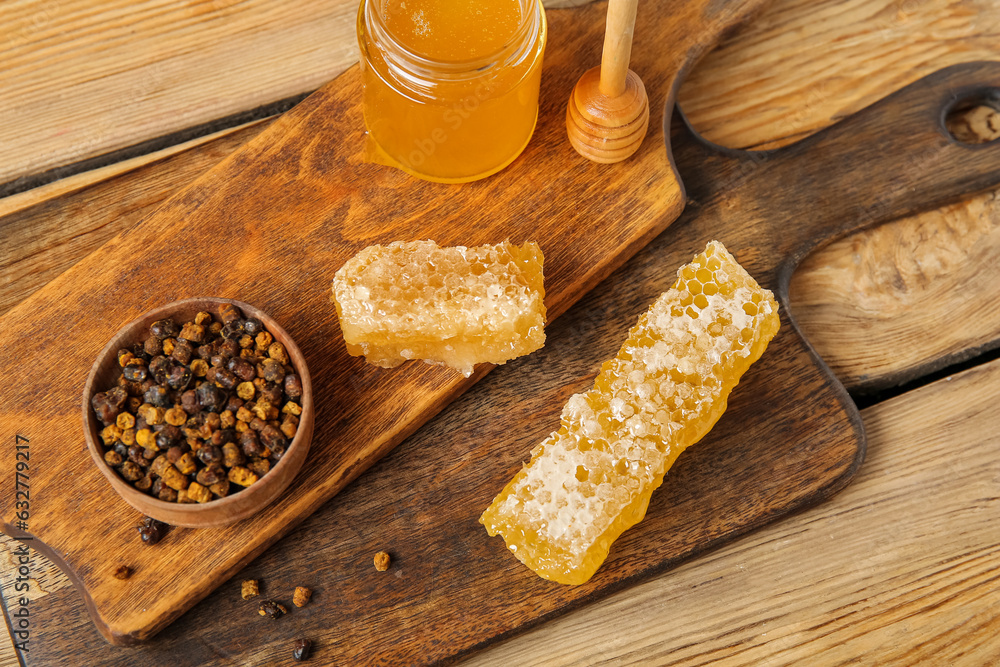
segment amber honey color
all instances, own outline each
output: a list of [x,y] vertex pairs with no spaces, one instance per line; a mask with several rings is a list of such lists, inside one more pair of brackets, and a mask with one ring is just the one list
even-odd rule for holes
[[515,556],[542,577],[567,585],[587,582],[607,557],[611,545],[622,532],[643,519],[651,496],[681,452],[701,439],[724,413],[729,395],[747,369],[760,357],[780,326],[777,303],[769,290],[761,288],[720,243],[714,242],[680,270],[674,287],[660,296],[632,329],[616,357],[603,364],[591,390],[571,396],[561,415],[561,427],[533,450],[531,458],[480,517],[490,535],[501,534]]
[[430,181],[463,182],[485,177],[505,167],[518,156],[530,140],[537,118],[539,84],[546,31],[544,13],[539,0],[364,0],[359,11],[358,28],[364,96],[364,113],[368,136],[365,157],[370,161],[391,165]]
[[477,363],[500,364],[543,347],[545,336],[543,257],[538,244],[529,241],[519,246],[507,242],[470,248],[462,246],[441,248],[431,240],[368,246],[337,271],[333,283],[333,296],[347,349],[353,356],[363,355],[369,363],[392,369],[410,358],[448,366],[469,377]]

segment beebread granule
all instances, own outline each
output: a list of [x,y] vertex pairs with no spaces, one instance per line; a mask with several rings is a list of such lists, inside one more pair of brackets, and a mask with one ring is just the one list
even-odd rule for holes
[[259,585],[258,580],[243,580],[241,587],[241,595],[242,599],[246,600],[259,595]]

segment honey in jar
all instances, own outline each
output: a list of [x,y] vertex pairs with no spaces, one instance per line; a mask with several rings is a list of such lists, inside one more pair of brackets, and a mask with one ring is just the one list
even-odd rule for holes
[[471,181],[491,175],[511,163],[527,145],[536,124],[542,56],[546,37],[545,15],[540,0],[363,0],[359,11],[358,28],[367,133],[366,159],[396,167],[427,180],[452,183]]

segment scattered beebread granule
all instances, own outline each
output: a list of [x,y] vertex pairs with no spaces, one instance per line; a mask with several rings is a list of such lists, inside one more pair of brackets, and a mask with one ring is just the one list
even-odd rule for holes
[[542,252],[537,244],[529,241],[519,246],[508,243],[475,247],[440,247],[431,240],[370,246],[357,254],[335,273],[333,295],[348,351],[355,356],[364,356],[369,363],[390,369],[410,359],[422,359],[429,363],[447,365],[469,377],[476,363],[500,364],[538,349],[545,343],[545,317]]
[[259,615],[267,617],[267,618],[276,619],[288,613],[287,607],[273,600],[264,600],[259,603],[258,611]]
[[388,570],[390,565],[391,559],[390,555],[385,551],[378,551],[374,557],[374,565],[377,570],[383,572]]
[[308,588],[299,586],[295,588],[293,595],[293,604],[297,607],[304,607],[311,600],[312,590]]
[[571,397],[562,411],[561,427],[533,450],[531,460],[498,495],[480,518],[491,536],[501,534],[514,555],[543,578],[577,585],[588,580],[605,560],[611,544],[622,532],[643,518],[651,495],[679,454],[710,430],[725,410],[728,395],[751,364],[758,359],[779,328],[778,307],[771,292],[760,287],[719,242],[713,242],[689,264],[680,269],[674,287],[660,296],[632,329],[615,359],[604,363],[592,389]]
[[245,600],[259,596],[259,585],[258,580],[243,580],[241,588],[241,597]]

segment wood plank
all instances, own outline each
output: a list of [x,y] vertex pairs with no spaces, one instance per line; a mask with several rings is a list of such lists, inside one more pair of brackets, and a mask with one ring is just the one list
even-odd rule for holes
[[1000,549],[1000,499],[995,491],[1000,474],[1000,361],[991,362],[862,411],[869,439],[868,458],[852,485],[831,500],[756,532],[665,575],[629,589],[495,647],[463,663],[468,666],[509,664],[634,665],[839,665],[857,662],[882,665],[944,664],[958,666],[996,664],[1000,657],[1000,593],[996,564]]
[[[579,159],[564,139],[565,100],[586,62],[598,62],[605,6],[550,11],[542,100],[536,136],[517,162],[492,178],[458,187],[427,183],[360,160],[364,136],[359,75],[356,68],[312,96],[140,224],[121,235],[3,316],[0,374],[59,344],[64,353],[57,368],[37,377],[46,387],[20,382],[16,391],[1,397],[0,424],[30,439],[39,471],[31,477],[40,500],[32,503],[31,532],[67,563],[88,594],[95,620],[111,640],[126,642],[150,637],[332,496],[488,370],[465,380],[447,369],[415,364],[387,373],[348,356],[338,335],[328,294],[330,273],[365,245],[403,238],[434,238],[444,245],[489,243],[502,239],[539,241],[546,253],[546,306],[553,319],[676,218],[682,206],[681,191],[665,150],[662,124],[658,122],[635,159],[611,169]],[[215,531],[176,531],[168,543],[150,551],[134,539],[131,513],[109,524],[98,508],[122,506],[79,449],[70,449],[80,397],[72,377],[89,368],[96,350],[121,325],[155,304],[201,294],[222,295],[255,304],[284,324],[306,354],[315,383],[328,389],[316,397],[317,421],[310,465],[280,501],[244,524]],[[678,50],[666,55],[646,47],[632,61],[648,75],[651,106],[670,109],[676,76],[726,30],[749,17],[761,0],[697,1],[666,11],[650,4],[650,20],[636,34],[636,45],[672,42]],[[120,556],[137,564],[124,595],[121,582],[108,578],[101,547],[110,536],[122,543]],[[191,558],[207,560],[205,568],[185,569],[168,581],[157,574],[164,563],[188,562]],[[50,317],[72,321],[76,345],[60,345],[61,328],[42,323]],[[67,490],[61,482],[65,473],[79,482]],[[41,395],[52,410],[36,410]],[[13,492],[6,493],[6,508],[13,510]],[[81,530],[79,521],[94,523],[93,530]],[[6,531],[15,530],[8,510]]]
[[991,0],[779,0],[754,22],[712,51],[686,81],[678,100],[698,131],[709,140],[729,147],[765,149],[787,144],[854,113],[886,95],[937,70],[957,63],[997,59],[1000,40],[1000,8]]
[[[312,91],[339,75],[358,59],[355,32],[356,0],[189,0],[180,4],[172,0],[64,0],[12,0],[0,3],[0,61],[4,62],[0,83],[0,194],[11,186],[30,183],[41,172],[106,154]],[[582,4],[571,0],[555,0],[545,4],[554,7]]]
[[[230,135],[258,125],[266,126],[274,117],[271,117],[225,129],[159,150],[127,159],[99,168],[72,175],[26,191],[0,198],[0,221],[13,215],[48,201],[67,198],[87,188],[112,180],[148,165],[156,164],[170,157],[184,153],[199,154],[198,148],[212,144]],[[198,172],[194,172],[188,183],[209,167]]]
[[[789,322],[731,399],[729,411],[712,434],[671,471],[670,483],[657,493],[645,522],[622,538],[613,556],[588,586],[564,587],[540,580],[522,567],[474,522],[478,511],[519,465],[528,449],[552,429],[566,394],[588,385],[594,370],[620,343],[621,334],[653,297],[673,281],[674,267],[708,236],[721,234],[755,275],[778,288],[782,259],[819,230],[827,230],[854,203],[841,195],[861,182],[878,182],[890,216],[894,206],[916,207],[908,177],[886,182],[893,162],[909,163],[906,147],[920,156],[934,151],[940,177],[966,175],[1000,177],[1000,153],[984,150],[973,155],[937,133],[938,103],[973,81],[1000,81],[1000,65],[948,71],[907,89],[803,145],[774,153],[747,178],[746,156],[717,155],[682,132],[675,136],[674,153],[680,167],[701,173],[687,185],[699,204],[565,318],[553,323],[545,349],[491,375],[478,388],[475,412],[450,412],[403,444],[390,459],[340,494],[307,524],[303,545],[293,537],[258,563],[276,597],[299,582],[327,592],[262,640],[254,659],[274,662],[295,633],[307,633],[327,648],[327,660],[352,664],[368,659],[394,664],[448,659],[637,580],[843,485],[858,461],[857,433],[850,421],[851,405],[837,387],[830,385]],[[120,654],[107,647],[93,647],[95,662],[142,655],[143,664],[155,664],[165,655],[199,665],[215,655],[243,654],[242,641],[258,621],[236,597],[232,581],[142,649]],[[42,630],[34,659],[43,664],[75,649],[78,643]],[[829,203],[826,216],[776,235],[772,227],[818,199]],[[393,578],[371,577],[370,555],[386,545],[397,555]],[[862,151],[875,173],[861,173],[842,157]],[[777,212],[772,223],[742,224],[732,210],[755,219],[763,210]],[[198,543],[184,542],[188,561],[203,562]],[[917,189],[925,196],[941,196],[939,182]],[[891,124],[904,129],[898,136],[884,131]],[[717,224],[723,215],[730,216],[730,227]],[[712,183],[730,184],[730,189],[710,188]],[[992,152],[994,165],[983,162]]]
[[5,27],[0,117],[18,121],[4,124],[0,136],[4,152],[0,165],[0,183],[116,150],[166,134],[315,89],[358,59],[352,40],[356,2],[195,0],[183,3],[161,0],[101,2],[74,0],[56,3],[38,0],[2,3],[0,21]]

